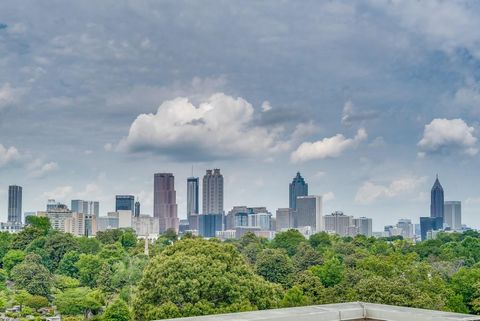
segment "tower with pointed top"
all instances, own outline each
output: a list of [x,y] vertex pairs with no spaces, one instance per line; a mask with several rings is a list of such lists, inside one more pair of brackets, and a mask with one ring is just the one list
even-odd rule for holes
[[431,190],[431,201],[430,216],[433,217],[439,217],[443,218],[444,216],[444,191],[442,186],[439,180],[437,175],[433,186]]
[[294,209],[296,209],[297,197],[302,196],[307,196],[308,194],[308,185],[305,181],[303,177],[301,175],[298,171],[296,175],[293,179],[292,183],[290,183],[289,188],[289,208]]

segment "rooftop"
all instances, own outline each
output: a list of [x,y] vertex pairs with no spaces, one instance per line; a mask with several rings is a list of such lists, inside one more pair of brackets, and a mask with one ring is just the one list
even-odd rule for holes
[[285,321],[289,320],[300,321],[341,321],[345,320],[356,321],[364,320],[395,321],[480,321],[480,316],[428,310],[385,305],[356,302],[348,303],[311,306],[270,310],[237,313],[196,317],[180,318],[173,320],[217,321],[224,320],[237,321],[272,320]]

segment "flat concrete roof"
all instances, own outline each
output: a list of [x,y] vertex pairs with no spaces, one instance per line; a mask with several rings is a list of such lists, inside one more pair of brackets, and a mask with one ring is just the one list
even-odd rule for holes
[[291,320],[294,321],[345,321],[375,320],[388,321],[480,321],[480,316],[471,315],[429,310],[402,307],[386,305],[357,302],[346,303],[312,306],[267,310],[235,313],[172,319],[176,320],[221,321],[219,320],[235,321],[275,320],[284,321]]

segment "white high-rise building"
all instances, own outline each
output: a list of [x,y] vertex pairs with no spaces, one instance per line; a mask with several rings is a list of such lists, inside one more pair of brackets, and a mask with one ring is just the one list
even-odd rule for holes
[[322,202],[322,196],[309,195],[311,196],[301,196],[297,197],[296,206],[296,210],[294,213],[294,226],[298,228],[301,227],[310,226],[314,232],[319,232],[324,230],[324,226],[322,218],[323,213]]
[[459,230],[462,228],[461,217],[461,202],[459,201],[445,201],[444,206],[444,224],[453,230]]
[[414,227],[410,219],[400,219],[397,224],[396,227],[400,229],[401,229],[401,235],[405,238],[409,239],[413,239],[415,234]]
[[353,216],[346,216],[342,211],[337,211],[324,216],[324,223],[325,231],[332,233],[335,233],[341,236],[345,236],[349,235],[349,227],[352,227]]
[[372,236],[372,218],[360,217],[358,218],[354,218],[353,221],[353,225],[358,229],[357,233],[361,235],[364,235],[368,237]]
[[203,187],[202,194],[202,214],[224,214],[224,183],[223,176],[220,172],[220,169],[216,169],[212,170],[207,170],[203,178],[202,187]]
[[148,215],[140,215],[140,216],[132,218],[132,226],[138,236],[147,236],[151,234],[158,234],[159,228],[159,219]]

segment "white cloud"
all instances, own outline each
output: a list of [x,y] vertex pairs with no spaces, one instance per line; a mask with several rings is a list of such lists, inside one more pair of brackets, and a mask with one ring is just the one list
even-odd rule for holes
[[9,84],[11,83],[6,83],[1,86],[0,87],[0,110],[1,110],[14,104],[18,102],[18,101],[21,97],[23,95],[24,91],[23,89],[14,88]]
[[271,110],[272,108],[272,106],[271,106],[269,101],[264,101],[261,106],[262,112],[267,112]]
[[361,141],[365,140],[368,136],[366,130],[362,128],[357,131],[355,138],[346,138],[343,134],[338,134],[332,137],[325,138],[315,142],[303,142],[291,155],[291,160],[294,162],[303,162],[317,159],[334,158],[338,157],[345,151],[349,149],[356,148]]
[[0,167],[2,167],[6,165],[16,161],[20,159],[20,154],[18,151],[16,147],[12,146],[7,148],[0,144]]
[[357,192],[355,198],[355,202],[361,204],[369,204],[373,202],[378,200],[392,198],[404,194],[413,192],[418,187],[425,182],[426,178],[424,177],[404,177],[392,181],[390,184],[386,185],[379,184],[371,181],[370,180],[364,183]]
[[254,109],[251,104],[242,98],[236,98],[220,93],[213,95],[204,102],[196,106],[186,98],[178,98],[163,102],[155,114],[140,114],[131,125],[128,136],[119,143],[117,149],[132,152],[150,151],[181,160],[226,158],[234,156],[248,156],[256,154],[266,155],[288,148],[289,144],[280,139],[281,128],[269,129],[265,127],[256,126],[253,122]]
[[476,155],[478,153],[478,149],[476,146],[477,139],[474,135],[474,128],[469,126],[461,119],[435,119],[425,126],[423,137],[417,144],[420,150],[419,156],[423,157],[430,153],[447,153],[455,151],[472,156]]

